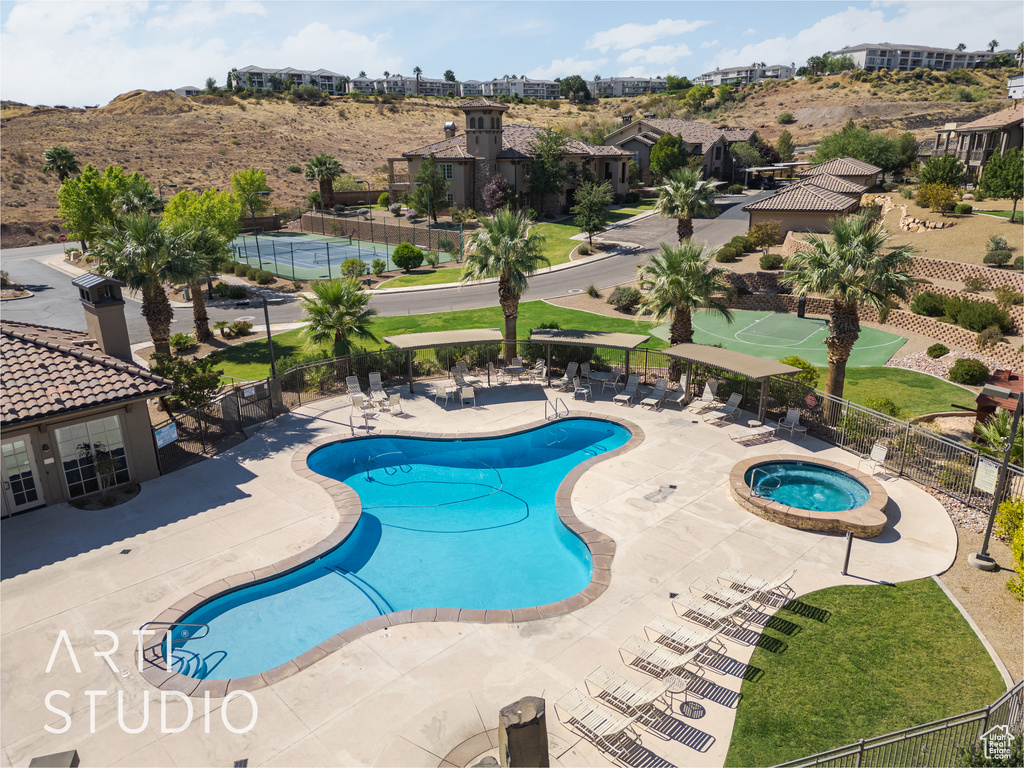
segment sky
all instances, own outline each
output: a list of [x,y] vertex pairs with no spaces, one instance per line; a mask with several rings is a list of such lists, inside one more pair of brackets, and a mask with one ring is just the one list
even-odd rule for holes
[[993,38],[1004,48],[1016,49],[1024,33],[1024,5],[1018,0],[912,0],[904,2],[725,0],[694,2],[508,0],[504,2],[358,0],[350,2],[283,0],[182,1],[0,0],[0,98],[32,104],[78,106],[106,104],[117,95],[134,89],[161,90],[189,85],[202,87],[209,76],[223,84],[228,70],[248,65],[330,70],[354,77],[363,69],[374,78],[386,71],[410,75],[417,65],[426,77],[438,77],[451,68],[459,79],[485,80],[510,74],[545,79],[578,74],[584,77],[695,75],[717,68],[755,63],[803,65],[810,56],[860,43],[887,42],[983,50]]

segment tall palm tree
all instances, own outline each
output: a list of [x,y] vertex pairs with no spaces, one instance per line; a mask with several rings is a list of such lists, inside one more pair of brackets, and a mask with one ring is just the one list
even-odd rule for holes
[[966,50],[966,45],[963,43],[959,43],[956,48],[957,52],[961,52]]
[[153,188],[146,179],[140,176],[133,176],[128,179],[127,186],[114,202],[115,213],[122,215],[131,215],[143,213],[152,213],[158,210],[161,202]]
[[702,244],[687,240],[676,246],[661,243],[658,253],[638,270],[639,285],[644,294],[639,306],[639,313],[650,313],[657,322],[672,317],[669,335],[670,344],[690,343],[693,339],[692,313],[699,310],[717,313],[731,323],[734,318],[729,308],[713,297],[717,294],[732,293],[732,287],[723,279],[728,270],[710,265],[716,251]]
[[80,172],[80,167],[75,154],[67,146],[58,145],[44,151],[44,164],[42,170],[46,172],[56,172],[60,183],[64,182],[67,178]]
[[422,70],[419,66],[415,66],[413,70],[414,74],[416,77],[416,82],[417,86],[416,89],[416,93],[419,94],[419,88],[420,78],[422,74]]
[[843,396],[846,365],[860,331],[858,310],[862,304],[878,311],[879,322],[884,323],[893,298],[906,299],[907,291],[914,279],[907,273],[913,248],[906,246],[883,251],[889,236],[880,223],[872,224],[868,215],[832,219],[829,236],[813,235],[805,239],[806,247],[787,259],[785,268],[793,271],[781,281],[795,288],[797,295],[819,295],[831,301],[829,334],[824,341],[828,351],[829,368],[826,380],[826,392],[838,398]]
[[989,52],[994,52],[997,47],[998,47],[999,43],[996,39],[992,39],[988,44],[988,48]]
[[183,260],[180,268],[181,276],[188,282],[192,301],[193,318],[197,342],[207,343],[213,339],[203,293],[203,282],[213,275],[215,263],[227,253],[227,242],[225,238],[209,227],[192,228],[188,221],[180,221],[169,227],[167,233],[171,240],[185,242],[192,258]]
[[315,179],[319,181],[321,208],[334,208],[334,197],[333,180],[345,172],[337,158],[331,154],[321,153],[308,162],[305,169],[306,179]]
[[528,287],[528,278],[533,275],[541,263],[548,264],[549,260],[541,251],[546,238],[535,232],[530,232],[530,222],[523,213],[511,211],[508,207],[497,210],[493,217],[480,219],[480,228],[472,235],[460,278],[462,284],[493,277],[498,277],[498,296],[505,320],[504,337],[504,358],[510,361],[516,354],[516,328],[520,298]]
[[119,220],[116,224],[105,226],[100,233],[97,247],[103,258],[98,270],[123,282],[130,288],[142,294],[142,313],[147,323],[157,353],[170,354],[169,339],[173,312],[164,287],[165,282],[185,282],[195,273],[195,255],[192,247],[193,231],[166,232],[161,229],[159,219],[145,214],[135,214]]
[[351,353],[353,337],[377,341],[377,337],[371,331],[370,320],[378,314],[377,310],[368,306],[371,296],[361,288],[358,278],[314,282],[310,285],[315,298],[302,297],[302,306],[309,322],[303,332],[310,346],[331,346],[336,357]]
[[694,229],[692,220],[694,216],[718,217],[720,211],[714,201],[716,189],[721,183],[716,181],[703,181],[697,169],[681,168],[673,171],[666,183],[659,188],[659,196],[654,209],[663,217],[674,217],[678,219],[677,234],[679,242],[692,238]]

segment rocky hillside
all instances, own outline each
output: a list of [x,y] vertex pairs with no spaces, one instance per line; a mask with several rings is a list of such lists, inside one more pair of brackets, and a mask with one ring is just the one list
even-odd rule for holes
[[[301,165],[320,152],[336,154],[347,172],[378,187],[384,182],[387,158],[442,138],[445,120],[462,121],[455,99],[404,99],[390,104],[358,103],[346,97],[328,99],[322,107],[284,101],[205,96],[187,99],[168,92],[135,91],[119,96],[102,108],[84,110],[3,103],[0,112],[0,245],[10,247],[54,241],[60,230],[56,207],[57,176],[41,172],[43,151],[56,144],[67,144],[83,163],[102,168],[114,163],[144,174],[156,185],[176,184],[179,188],[228,188],[231,172],[252,165],[266,170],[274,193],[272,203],[280,209],[298,205],[311,188],[302,173],[288,172],[287,165]],[[866,83],[843,76],[751,88],[741,99],[702,117],[708,123],[756,128],[772,142],[786,126],[799,144],[812,142],[851,119],[880,129],[913,130],[920,138],[931,136],[933,127],[949,121],[971,119],[1005,107],[1005,73],[974,73],[977,85],[956,86],[937,74],[935,82],[910,78],[907,82]],[[596,105],[512,105],[505,122],[543,126],[560,125],[579,131],[606,130],[625,113],[685,116],[674,96],[605,100]],[[778,125],[777,115],[789,111],[797,118],[791,126]],[[941,100],[963,96],[961,86],[979,100],[971,102]]]

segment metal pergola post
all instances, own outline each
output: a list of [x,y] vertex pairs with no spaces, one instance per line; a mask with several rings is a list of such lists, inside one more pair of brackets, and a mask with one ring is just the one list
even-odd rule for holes
[[407,365],[410,395],[414,394],[413,371],[413,350],[407,350]]
[[758,413],[758,419],[762,424],[764,423],[767,407],[769,384],[771,377],[766,377],[761,380],[761,384]]
[[550,343],[546,345],[546,364],[547,382],[547,386],[550,387],[551,383],[551,345]]

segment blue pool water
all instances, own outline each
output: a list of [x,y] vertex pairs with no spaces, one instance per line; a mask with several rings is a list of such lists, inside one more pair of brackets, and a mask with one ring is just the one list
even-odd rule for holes
[[840,511],[858,508],[867,502],[870,496],[868,489],[853,477],[841,471],[820,464],[793,462],[770,462],[754,466],[745,473],[745,482],[761,496],[784,505],[812,511]]
[[346,483],[358,493],[364,510],[350,537],[333,551],[285,576],[228,593],[195,610],[182,621],[210,624],[208,636],[186,639],[176,630],[175,665],[184,674],[211,679],[236,678],[264,672],[297,656],[340,631],[382,614],[413,608],[509,609],[548,604],[578,593],[590,583],[592,564],[588,548],[559,519],[554,502],[555,492],[567,473],[579,463],[625,444],[631,433],[616,424],[594,419],[564,419],[535,429],[499,438],[447,440],[381,437],[333,443],[311,453],[307,465],[316,472]]

